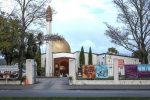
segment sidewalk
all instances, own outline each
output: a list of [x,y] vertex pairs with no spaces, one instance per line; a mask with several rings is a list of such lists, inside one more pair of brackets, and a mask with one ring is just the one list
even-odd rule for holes
[[0,90],[150,90],[150,85],[69,85],[69,83],[68,78],[37,78],[37,82],[36,84],[28,85],[24,86],[26,85],[0,85]]
[[67,89],[72,90],[150,90],[150,85],[72,85],[67,87],[69,88]]
[[22,85],[0,85],[0,90],[23,90],[24,88],[24,86]]

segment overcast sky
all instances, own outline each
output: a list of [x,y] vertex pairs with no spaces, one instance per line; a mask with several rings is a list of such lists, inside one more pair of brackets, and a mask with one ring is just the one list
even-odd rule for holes
[[[91,46],[93,54],[94,53],[105,53],[109,47],[114,47],[122,54],[127,54],[128,51],[127,51],[121,47],[115,45],[110,42],[110,38],[106,37],[104,34],[106,29],[107,29],[104,23],[105,22],[109,23],[111,25],[116,26],[118,25],[116,20],[117,16],[117,10],[112,2],[112,0],[52,0],[50,4],[52,8],[56,10],[57,14],[53,15],[52,28],[52,32],[61,34],[69,43],[71,47],[71,52],[80,51],[82,45],[83,46],[84,46],[85,51],[88,51],[90,46]],[[3,6],[6,6],[7,3],[3,3]],[[7,1],[9,0],[5,0]]]

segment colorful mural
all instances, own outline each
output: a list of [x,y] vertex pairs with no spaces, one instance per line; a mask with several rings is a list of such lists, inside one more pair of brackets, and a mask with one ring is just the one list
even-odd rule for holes
[[143,64],[139,65],[125,65],[125,78],[150,78],[150,65],[146,64]]
[[93,65],[83,65],[82,68],[82,78],[94,79],[95,77],[95,66]]
[[139,65],[138,66],[138,71],[143,72],[145,72],[150,71],[150,64],[141,64]]
[[138,77],[141,78],[145,78],[150,77],[150,65],[148,64],[142,64],[138,65]]
[[106,65],[96,65],[98,66],[90,65],[83,65],[82,68],[82,78],[92,79],[99,78],[108,78],[109,77],[108,74],[108,66]]
[[119,68],[123,68],[124,66],[124,59],[118,59],[118,66]]
[[96,66],[96,78],[108,78],[108,66],[106,65],[100,65]]
[[137,69],[137,65],[125,65],[125,78],[138,78]]

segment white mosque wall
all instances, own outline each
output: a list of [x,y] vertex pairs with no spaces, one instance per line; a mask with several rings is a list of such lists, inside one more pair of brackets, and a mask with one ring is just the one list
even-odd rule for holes
[[47,54],[42,54],[41,57],[41,67],[44,68],[45,67],[46,55]]
[[96,54],[92,54],[93,64],[93,65],[97,65],[97,55]]
[[[100,54],[102,55],[98,55],[97,62],[99,64],[105,64],[109,66],[108,74],[109,76],[113,76],[114,67],[118,67],[119,66],[114,66],[114,65],[116,62],[117,61],[120,59],[124,60],[124,64],[140,64],[139,59],[135,58],[128,57],[124,56],[115,55],[105,54]],[[119,69],[119,70],[122,74],[123,76],[124,74],[124,66],[123,69]]]
[[[79,66],[79,60],[80,52],[75,52],[74,54],[74,58],[76,58],[76,65]],[[97,54],[92,54],[92,59],[93,65],[97,65]],[[88,53],[85,52],[84,54],[85,56],[85,65],[88,65]]]
[[80,52],[76,52],[73,54],[75,59],[76,59],[75,65],[76,65],[75,69],[76,68],[75,70],[77,74],[78,70],[79,66],[80,68],[79,62],[79,58]]
[[71,85],[70,83],[72,83],[72,81],[76,80],[76,68],[75,70],[76,66],[76,63],[75,65],[76,61],[75,59],[69,59],[69,77],[72,77],[72,80],[69,81],[69,83]]
[[35,68],[35,61],[32,59],[26,59],[26,77],[29,83],[30,84],[34,84],[35,82],[36,75],[35,74],[36,69]]
[[98,55],[97,60],[99,61],[96,63],[101,64],[105,64],[112,65],[110,64],[114,62],[112,62],[113,60],[114,59],[123,59],[125,64],[140,64],[139,59],[138,58],[134,58],[123,56],[113,55],[105,54],[101,54],[103,55]]
[[71,53],[54,53],[53,56],[53,58],[58,58],[65,57],[70,58],[74,58],[74,55]]
[[[108,65],[109,66],[108,75],[110,76],[114,76],[114,63],[118,63],[116,62],[118,59],[122,59],[124,60],[124,64],[140,64],[139,59],[135,58],[128,57],[124,56],[112,55],[106,53],[99,55],[93,53],[92,55],[93,61],[93,65],[104,64]],[[56,58],[66,57],[75,59],[76,61],[75,63],[76,65],[75,69],[77,74],[78,70],[79,66],[80,68],[79,61],[80,52],[75,52],[73,53],[54,53],[53,55],[53,59]],[[42,63],[41,61],[42,67],[46,66],[45,65],[45,57],[46,57],[44,53],[41,58]],[[88,54],[87,52],[83,53],[85,54],[85,64],[88,65]],[[122,75],[124,75],[124,67],[123,69],[119,69]]]

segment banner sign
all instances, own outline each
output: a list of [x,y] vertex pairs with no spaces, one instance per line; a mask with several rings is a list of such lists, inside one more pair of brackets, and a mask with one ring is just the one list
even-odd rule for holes
[[137,65],[125,65],[125,78],[138,78],[137,69]]
[[82,68],[82,78],[94,79],[97,78],[108,78],[109,77],[108,74],[108,66],[106,65],[96,65],[98,66],[90,65],[83,65]]
[[124,59],[118,59],[118,67],[123,68],[124,66]]
[[128,78],[148,78],[149,77],[150,79],[150,65],[148,64],[141,64],[139,65],[125,65],[125,77]]
[[138,77],[143,78],[150,77],[150,64],[142,64],[138,65]]
[[96,66],[96,78],[108,78],[108,66],[104,65],[100,65]]
[[139,65],[138,66],[138,71],[141,72],[145,72],[150,71],[150,64],[141,64]]
[[1,80],[8,78],[6,79],[10,79],[14,80],[19,78],[19,70],[18,65],[2,65],[4,66],[0,66],[0,80],[3,79]]
[[93,79],[95,78],[95,66],[93,65],[83,65],[82,68],[82,78],[86,78]]

